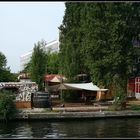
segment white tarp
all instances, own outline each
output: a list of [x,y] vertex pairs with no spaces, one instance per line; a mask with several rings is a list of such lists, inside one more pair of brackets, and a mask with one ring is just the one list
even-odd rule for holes
[[50,86],[51,89],[56,88],[58,89],[56,90],[63,90],[70,89],[83,90],[98,91],[106,91],[109,89],[101,89],[95,85],[94,86],[92,82],[89,83],[64,83],[54,86]]

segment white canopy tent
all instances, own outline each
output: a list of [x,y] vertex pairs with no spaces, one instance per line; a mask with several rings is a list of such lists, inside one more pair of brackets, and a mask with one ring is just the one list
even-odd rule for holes
[[89,83],[64,83],[53,86],[50,86],[50,89],[54,90],[52,89],[59,90],[65,90],[72,89],[79,90],[83,90],[98,91],[106,91],[109,89],[101,89],[95,85],[91,82]]

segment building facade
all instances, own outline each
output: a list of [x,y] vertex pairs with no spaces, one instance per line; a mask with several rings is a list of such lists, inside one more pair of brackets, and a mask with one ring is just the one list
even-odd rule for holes
[[132,96],[137,98],[140,99],[140,73],[139,71],[140,67],[139,69],[140,59],[139,53],[140,51],[140,40],[137,38],[133,38],[132,42],[133,44],[134,49],[135,48],[134,63],[133,65],[132,72],[133,73],[131,77],[129,78],[128,83],[128,90],[131,94],[128,96]]
[[[57,39],[55,40],[54,40],[50,42],[47,43],[45,47],[45,48],[47,52],[50,51],[50,53],[59,52],[59,40]],[[20,56],[20,70],[23,70],[26,64],[30,61],[32,54],[33,50],[32,50],[27,53]]]
[[140,99],[140,76],[137,77],[129,79],[128,84],[128,88],[131,93],[132,91],[132,94],[131,95],[139,99]]

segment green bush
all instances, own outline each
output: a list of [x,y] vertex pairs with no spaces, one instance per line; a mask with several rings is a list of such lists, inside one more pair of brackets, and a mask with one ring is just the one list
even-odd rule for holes
[[131,109],[134,110],[140,110],[140,106],[135,104],[133,104],[132,106],[131,104]]
[[14,95],[13,95],[9,92],[0,92],[0,117],[1,119],[6,121],[14,118],[17,112],[16,106],[14,101],[15,97]]
[[118,85],[116,90],[114,100],[116,101],[112,104],[115,106],[116,110],[124,110],[126,107],[126,101],[127,97],[124,90],[123,91],[122,87],[119,86]]

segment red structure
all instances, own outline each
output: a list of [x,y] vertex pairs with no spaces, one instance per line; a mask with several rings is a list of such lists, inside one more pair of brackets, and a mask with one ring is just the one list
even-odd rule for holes
[[46,81],[44,82],[56,83],[60,83],[65,80],[67,79],[63,76],[56,74],[48,74],[50,75],[46,75],[44,80]]
[[129,79],[128,86],[128,88],[131,92],[136,93],[140,93],[140,77],[137,77],[133,79]]

